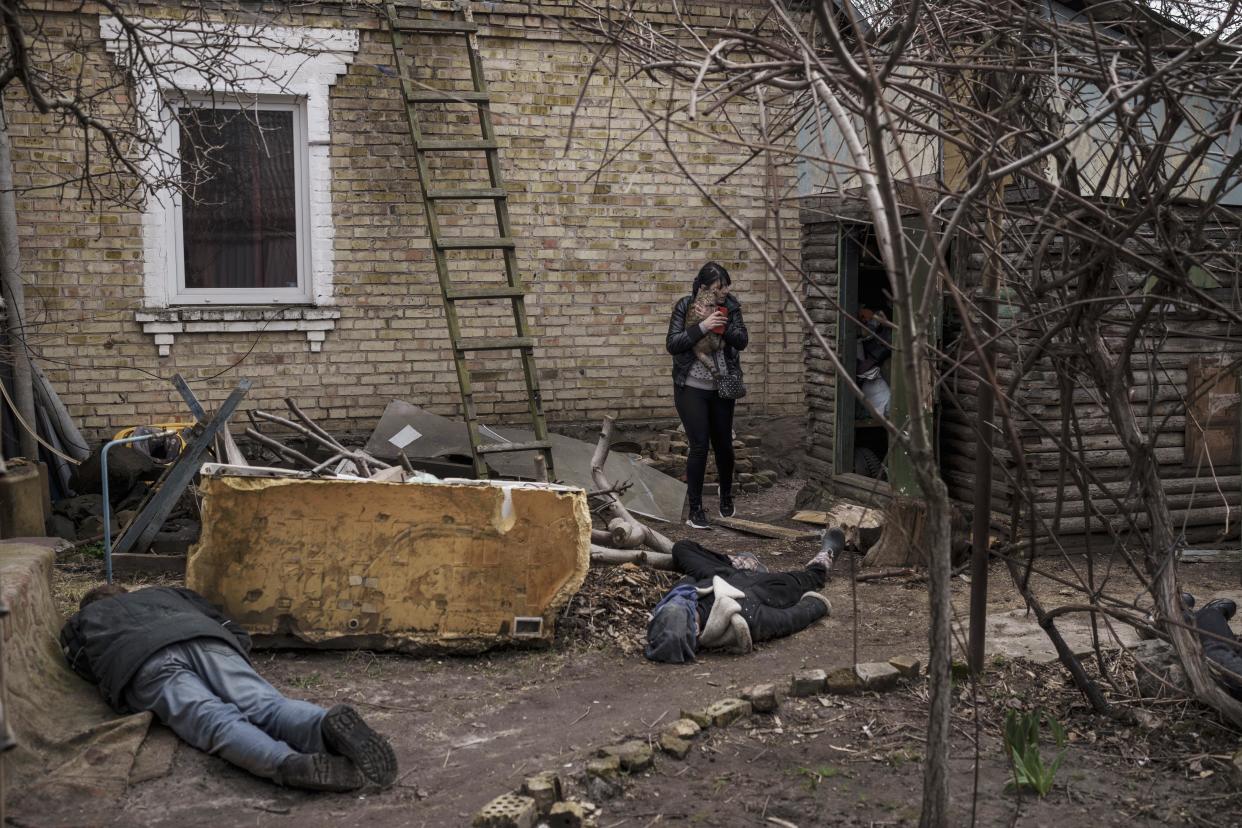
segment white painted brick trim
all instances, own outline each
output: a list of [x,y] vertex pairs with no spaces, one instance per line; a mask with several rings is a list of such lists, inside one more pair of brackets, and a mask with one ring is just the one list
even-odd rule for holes
[[255,333],[281,331],[297,331],[306,333],[309,351],[320,352],[327,332],[333,330],[341,314],[337,308],[288,307],[284,308],[214,307],[210,308],[165,308],[140,310],[135,313],[135,318],[143,327],[145,333],[152,335],[161,357],[169,356],[178,334],[228,333]]

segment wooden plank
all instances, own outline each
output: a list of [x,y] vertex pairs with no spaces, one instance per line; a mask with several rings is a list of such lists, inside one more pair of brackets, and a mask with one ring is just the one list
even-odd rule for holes
[[761,537],[792,541],[812,540],[820,538],[820,532],[794,528],[782,527],[760,522],[734,518],[713,518],[714,523],[736,531]]
[[1223,563],[1227,562],[1232,563],[1242,562],[1242,549],[1189,549],[1181,551],[1180,560],[1184,563],[1197,563],[1202,562]]

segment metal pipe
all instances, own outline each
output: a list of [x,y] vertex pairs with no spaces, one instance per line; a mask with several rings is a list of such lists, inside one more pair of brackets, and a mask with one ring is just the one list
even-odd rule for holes
[[101,469],[102,483],[105,566],[106,583],[112,584],[112,541],[110,524],[111,520],[111,509],[109,493],[109,482],[107,460],[109,451],[113,446],[131,444],[176,434],[176,431],[164,431],[157,433],[113,440],[105,444],[101,451]]
[[26,309],[24,298],[10,140],[5,112],[0,101],[0,283],[3,289],[5,324],[12,369],[13,395],[17,418],[25,424],[18,423],[17,440],[21,455],[34,464],[40,462],[35,432],[36,426],[32,364],[27,344]]

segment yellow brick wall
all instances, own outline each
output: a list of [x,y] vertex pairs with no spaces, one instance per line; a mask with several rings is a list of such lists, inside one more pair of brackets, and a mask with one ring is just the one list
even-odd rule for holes
[[[221,401],[240,375],[256,382],[245,407],[279,408],[281,397],[292,396],[331,430],[367,429],[394,396],[453,416],[459,399],[414,165],[386,34],[366,10],[342,12],[324,4],[281,23],[359,28],[362,42],[354,63],[331,90],[335,247],[335,297],[342,316],[315,354],[301,332],[178,334],[170,356],[162,358],[133,315],[143,304],[142,230],[138,211],[90,203],[71,190],[22,190],[18,204],[31,345],[81,426],[98,434],[142,420],[162,419],[185,410],[167,380],[181,371],[205,401]],[[476,4],[483,49],[523,276],[532,285],[527,304],[535,335],[546,410],[551,422],[594,420],[608,413],[631,419],[674,417],[665,333],[669,311],[703,262],[714,258],[730,269],[752,336],[742,360],[751,392],[738,414],[797,413],[804,407],[801,327],[746,242],[671,162],[662,142],[620,86],[601,76],[586,84],[593,55],[575,32],[557,27],[569,6],[550,4]],[[715,140],[733,129],[717,116],[696,123],[710,138],[675,128],[668,135],[693,174],[747,226],[763,231],[765,196],[763,168],[758,162],[718,184],[748,153]],[[18,187],[45,185],[74,170],[81,159],[81,138],[33,113],[20,94],[8,96]],[[517,358],[495,355],[475,362],[479,410],[487,418],[520,421],[525,406]],[[448,38],[416,45],[419,80],[462,88],[469,83],[464,51]],[[47,16],[64,37],[85,36],[88,71],[105,73],[112,64],[98,39],[98,17],[68,14]],[[499,306],[463,314],[468,335],[511,333],[511,317]],[[491,217],[461,208],[442,223],[468,236],[494,233]],[[482,280],[501,278],[497,265],[481,255],[456,265],[460,273]],[[797,262],[799,233],[795,206],[783,210],[785,254]],[[706,26],[719,19],[720,6],[693,9]],[[633,90],[647,99],[668,93],[636,81]],[[755,112],[741,108],[729,115],[744,126],[754,121]],[[452,128],[451,120],[431,113],[432,131]]]

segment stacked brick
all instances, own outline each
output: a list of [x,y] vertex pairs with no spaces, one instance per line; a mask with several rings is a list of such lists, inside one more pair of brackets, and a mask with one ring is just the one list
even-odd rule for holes
[[[736,488],[745,493],[753,493],[772,486],[779,477],[779,472],[764,465],[761,439],[754,435],[736,434],[733,443],[736,461],[735,466]],[[689,447],[684,432],[678,428],[671,428],[642,443],[643,455],[651,465],[668,475],[684,480]],[[716,477],[715,459],[709,450],[707,473],[707,481],[715,481]],[[718,483],[709,482],[704,485],[704,494],[713,495],[718,494]]]

